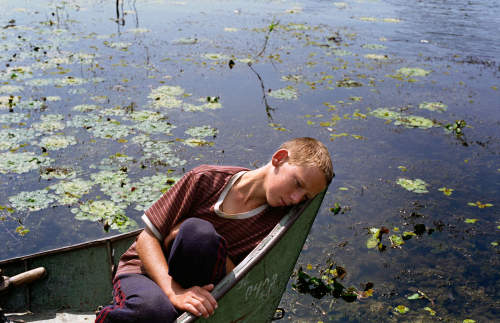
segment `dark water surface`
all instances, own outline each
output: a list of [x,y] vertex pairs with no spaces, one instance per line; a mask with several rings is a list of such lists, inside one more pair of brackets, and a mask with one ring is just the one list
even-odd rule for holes
[[[233,164],[252,168],[264,164],[278,145],[290,137],[313,136],[325,142],[333,155],[336,175],[297,264],[309,277],[323,278],[339,265],[348,273],[336,282],[360,291],[373,289],[373,295],[350,303],[329,293],[319,298],[297,291],[297,276],[292,277],[280,305],[286,311],[285,322],[366,321],[493,321],[500,316],[500,211],[500,137],[500,37],[498,33],[500,12],[497,1],[252,1],[157,1],[125,1],[116,8],[115,1],[0,1],[0,151],[1,259],[76,243],[137,228],[143,210],[168,187],[167,176],[176,179],[186,170],[202,163]],[[385,227],[389,232],[381,236],[380,247],[368,248],[373,231]],[[402,179],[424,181],[423,187],[404,189]],[[406,314],[397,313],[396,307],[402,305],[410,309]],[[67,178],[53,176],[58,171]],[[341,210],[335,215],[335,202]]]

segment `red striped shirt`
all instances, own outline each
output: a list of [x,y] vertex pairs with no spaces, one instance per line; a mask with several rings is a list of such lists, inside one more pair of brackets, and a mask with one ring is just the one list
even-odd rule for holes
[[[215,229],[227,242],[229,256],[235,264],[239,263],[274,227],[288,210],[288,208],[268,208],[254,216],[246,219],[227,219],[219,217],[214,211],[214,206],[226,185],[234,174],[247,169],[239,167],[202,165],[186,173],[179,181],[145,212],[145,214],[164,239],[173,227],[190,217],[197,217],[208,221],[213,224]],[[116,275],[128,273],[146,273],[139,258],[134,244],[122,255]]]

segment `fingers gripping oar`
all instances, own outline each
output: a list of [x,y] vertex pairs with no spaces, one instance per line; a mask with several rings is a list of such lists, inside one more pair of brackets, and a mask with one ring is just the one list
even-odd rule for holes
[[0,270],[0,293],[8,290],[9,288],[31,283],[45,276],[46,272],[45,267],[40,267],[21,273],[12,277],[2,276]]

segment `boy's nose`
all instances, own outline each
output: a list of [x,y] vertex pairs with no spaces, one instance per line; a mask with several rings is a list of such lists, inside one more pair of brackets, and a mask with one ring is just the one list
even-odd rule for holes
[[304,199],[305,195],[304,193],[298,192],[296,191],[292,193],[291,198],[293,203],[296,204],[300,203]]

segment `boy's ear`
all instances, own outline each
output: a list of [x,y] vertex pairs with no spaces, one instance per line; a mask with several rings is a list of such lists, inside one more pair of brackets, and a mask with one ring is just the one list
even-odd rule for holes
[[287,161],[288,157],[288,151],[285,149],[280,149],[273,154],[272,159],[271,161],[273,166],[278,166],[282,164]]

